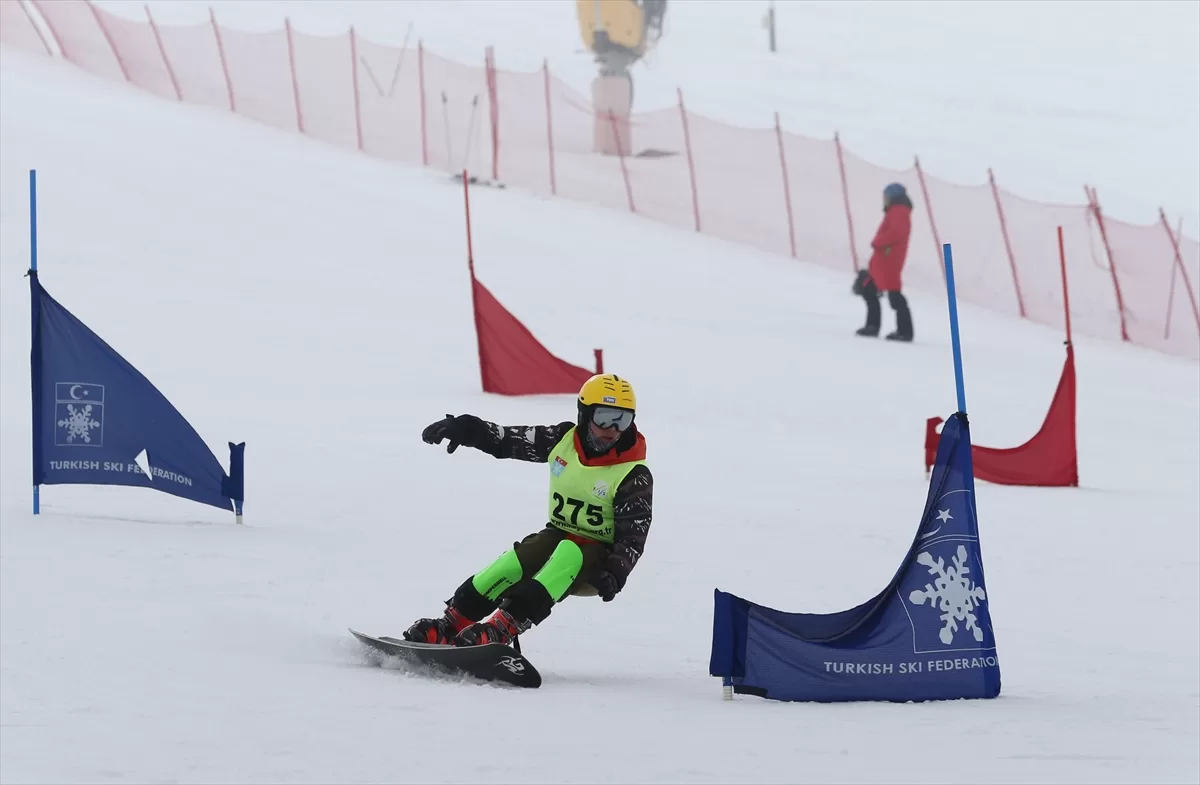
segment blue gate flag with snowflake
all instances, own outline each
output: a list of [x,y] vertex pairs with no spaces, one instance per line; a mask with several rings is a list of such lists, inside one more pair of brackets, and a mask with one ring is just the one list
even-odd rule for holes
[[230,473],[226,473],[207,445],[168,400],[142,374],[44,290],[35,271],[31,271],[32,348],[31,355],[33,459],[33,486],[65,484],[144,486],[201,503],[240,513],[243,494],[243,444],[230,444]]
[[[785,613],[716,589],[710,672],[733,686],[734,692],[781,700],[812,701],[914,701],[996,697],[1000,691],[1000,669],[990,614],[978,530],[967,415],[956,412],[942,430],[923,515],[909,552],[892,580],[875,598],[848,610],[826,614]],[[843,574],[856,577],[853,554],[831,557],[846,565]]]

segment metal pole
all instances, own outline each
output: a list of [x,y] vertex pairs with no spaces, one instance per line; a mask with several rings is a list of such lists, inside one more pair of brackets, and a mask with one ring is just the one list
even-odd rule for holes
[[957,397],[958,412],[966,415],[965,395],[957,308],[951,245],[947,243],[942,245],[947,288],[955,376]]

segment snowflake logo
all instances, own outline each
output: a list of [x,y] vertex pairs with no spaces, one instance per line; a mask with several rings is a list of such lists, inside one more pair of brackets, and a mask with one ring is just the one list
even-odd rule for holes
[[958,622],[965,621],[965,627],[972,632],[976,642],[983,642],[984,632],[978,625],[974,611],[986,596],[984,588],[974,584],[970,576],[967,549],[960,544],[949,568],[940,557],[935,561],[927,551],[918,555],[917,562],[926,567],[934,579],[933,584],[927,583],[924,590],[913,590],[909,596],[910,603],[922,606],[927,599],[931,606],[943,612],[940,617],[944,624],[938,636],[945,645],[951,644],[959,627]]
[[66,439],[69,444],[79,437],[84,443],[91,443],[90,430],[100,427],[100,422],[92,418],[93,407],[90,403],[78,408],[72,404],[66,405],[67,417],[58,421],[58,426],[67,429]]

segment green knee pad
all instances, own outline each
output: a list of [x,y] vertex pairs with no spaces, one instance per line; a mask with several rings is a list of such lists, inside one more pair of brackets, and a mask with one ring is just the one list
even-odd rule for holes
[[472,580],[472,584],[477,592],[491,600],[495,601],[502,593],[521,579],[523,574],[522,568],[516,553],[515,549],[509,549],[486,568],[475,575]]
[[550,557],[534,577],[537,582],[541,583],[555,602],[560,601],[567,593],[581,571],[583,564],[583,553],[578,544],[569,540],[563,540],[556,547]]

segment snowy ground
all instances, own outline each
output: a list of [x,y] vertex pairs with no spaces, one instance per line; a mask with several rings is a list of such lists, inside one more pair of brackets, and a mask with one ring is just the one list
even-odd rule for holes
[[[944,301],[913,296],[919,343],[900,347],[853,338],[862,311],[841,275],[579,204],[484,190],[473,195],[478,274],[556,354],[583,364],[602,345],[609,367],[636,383],[656,481],[656,517],[645,559],[616,603],[570,600],[525,642],[546,683],[536,692],[439,681],[367,666],[344,628],[391,633],[439,605],[464,577],[542,521],[544,484],[538,468],[421,444],[419,429],[446,412],[470,411],[504,423],[557,422],[574,410],[570,396],[510,400],[479,395],[459,191],[439,176],[374,161],[213,111],[173,105],[47,59],[0,51],[0,780],[4,782],[960,782],[1197,782],[1200,726],[1200,497],[1200,385],[1195,364],[1105,342],[1078,341],[1080,489],[977,488],[982,540],[1005,688],[999,700],[916,705],[724,703],[707,667],[714,586],[787,610],[830,611],[862,602],[891,577],[913,534],[927,487],[921,469],[924,418],[955,408]],[[40,171],[41,275],[46,288],[156,383],[222,457],[226,440],[247,441],[247,526],[212,510],[140,489],[47,487],[40,518],[30,515],[26,172]],[[1009,447],[1038,428],[1063,360],[1060,334],[967,307],[961,310],[969,408],[976,443]],[[629,284],[619,301],[587,292],[597,273]]]

